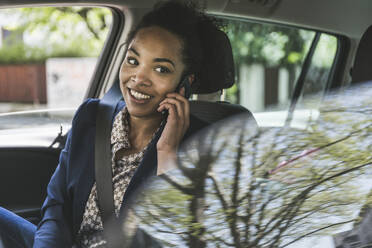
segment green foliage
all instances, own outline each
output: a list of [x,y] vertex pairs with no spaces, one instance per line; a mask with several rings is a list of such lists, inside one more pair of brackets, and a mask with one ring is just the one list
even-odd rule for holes
[[40,63],[51,57],[87,57],[98,56],[102,48],[112,20],[110,10],[104,8],[68,7],[42,7],[38,8],[29,8],[11,9],[0,11],[0,16],[14,20],[4,27],[16,34],[22,33],[24,42],[20,39],[13,36],[7,37],[0,51],[0,64]]
[[239,102],[237,98],[238,98],[238,84],[234,84],[234,85],[226,90],[226,98],[229,99],[229,102],[235,103]]
[[83,50],[78,42],[73,42],[68,46],[55,46],[52,50],[48,52],[48,50],[43,48],[30,46],[21,43],[13,45],[0,48],[0,64],[21,64],[40,63],[44,63],[48,58],[65,57],[86,57],[93,56],[90,51]]
[[[252,64],[260,65],[266,69],[271,67],[285,69],[288,73],[289,96],[293,94],[289,92],[293,89],[297,75],[296,71],[301,68],[305,58],[314,39],[315,31],[306,30],[295,27],[283,26],[275,24],[250,22],[242,20],[226,19],[223,30],[227,33],[232,45],[236,73],[235,83],[236,87],[227,90],[226,99],[233,103],[242,103],[240,97],[245,97],[240,94],[241,86],[253,79],[243,78],[245,74],[240,72],[243,67],[249,68]],[[325,34],[321,34],[319,42],[317,44],[311,63],[310,70],[306,78],[306,82],[304,86],[304,94],[315,93],[322,91],[329,74],[337,48],[337,38],[331,35]],[[283,107],[286,104],[281,103]],[[276,107],[281,109],[281,106]]]
[[314,31],[307,31],[299,29],[275,25],[250,22],[244,22],[240,20],[226,20],[227,24],[224,31],[226,31],[232,44],[235,63],[239,64],[243,63],[248,64],[256,63],[257,64],[262,64],[266,66],[276,66],[280,65],[286,67],[301,64],[307,51],[309,43],[310,43],[314,35]]
[[45,55],[44,55],[42,50],[37,49],[28,49],[24,45],[20,44],[19,44],[8,47],[4,47],[0,49],[0,64],[12,64],[33,63],[41,63],[46,60],[45,59]]

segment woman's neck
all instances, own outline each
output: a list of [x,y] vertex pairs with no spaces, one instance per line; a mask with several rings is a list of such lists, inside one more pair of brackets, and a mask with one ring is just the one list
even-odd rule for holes
[[129,123],[130,127],[129,132],[129,139],[132,146],[135,150],[141,149],[143,148],[148,144],[154,133],[159,127],[162,119],[161,115],[157,116],[157,115],[153,117],[144,118],[129,116]]

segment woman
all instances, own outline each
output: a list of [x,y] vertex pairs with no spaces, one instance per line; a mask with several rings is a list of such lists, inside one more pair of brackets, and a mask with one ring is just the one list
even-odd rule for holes
[[[146,14],[128,38],[126,55],[120,70],[120,86],[124,101],[119,103],[116,109],[111,133],[113,185],[116,217],[123,210],[129,197],[143,180],[152,175],[164,173],[174,162],[178,147],[184,138],[205,126],[205,123],[190,115],[188,100],[184,97],[185,88],[178,89],[181,81],[189,83],[194,90],[198,85],[198,79],[201,72],[202,54],[201,28],[217,28],[212,21],[190,5],[170,1],[156,5],[152,11]],[[65,147],[60,156],[60,162],[48,186],[48,194],[42,209],[42,222],[36,227],[0,208],[0,223],[3,240],[13,247],[49,247],[70,247],[74,245],[86,247],[98,247],[106,245],[102,232],[103,228],[98,206],[94,170],[94,158],[95,120],[99,99],[87,99],[78,110],[74,118]]]

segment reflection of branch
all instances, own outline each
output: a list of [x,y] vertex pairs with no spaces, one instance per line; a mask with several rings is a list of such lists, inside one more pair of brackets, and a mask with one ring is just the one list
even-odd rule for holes
[[256,165],[258,153],[257,150],[257,141],[261,134],[261,130],[259,128],[256,134],[252,139],[252,151],[251,172],[251,177],[249,181],[248,190],[246,195],[245,193],[242,198],[238,200],[238,202],[239,206],[246,197],[248,202],[247,206],[245,210],[246,216],[244,219],[245,227],[244,232],[244,236],[243,245],[247,247],[249,239],[250,233],[250,226],[249,224],[251,220],[253,205],[252,193],[254,190],[256,186],[255,185],[256,181],[255,177],[256,171]]
[[258,223],[256,225],[257,232],[260,232],[265,230],[261,230],[260,223],[262,223],[265,217],[266,210],[265,212],[265,210],[268,205],[269,204],[274,200],[280,197],[283,195],[287,194],[287,192],[283,193],[285,194],[274,195],[276,194],[271,195],[268,200],[261,205],[259,212],[259,216]]
[[[319,206],[318,207],[318,208],[310,210],[312,211],[307,211],[308,213],[298,218],[296,218],[293,220],[297,223],[302,220],[304,220],[310,217],[311,215],[319,213],[319,212],[333,207],[348,206],[351,204],[349,203],[343,203],[331,204],[327,204],[328,202],[323,204]],[[326,206],[323,206],[324,205]]]
[[[238,219],[237,208],[238,210],[240,198],[238,199],[240,189],[239,184],[240,184],[241,168],[242,164],[241,163],[241,159],[243,155],[243,150],[244,146],[243,143],[245,135],[246,130],[248,126],[246,122],[239,122],[240,126],[235,129],[240,131],[239,134],[237,144],[238,142],[238,148],[236,157],[234,163],[234,177],[232,185],[231,205],[230,207],[220,189],[219,185],[212,173],[208,173],[207,177],[212,180],[213,185],[215,193],[221,204],[223,208],[225,214],[225,218],[230,230],[231,235],[233,238],[235,247],[240,247],[241,245],[240,234],[237,223]],[[227,142],[227,139],[224,140]]]
[[180,232],[168,231],[156,228],[157,233],[158,232],[172,234],[181,235],[185,235],[188,233],[186,232]]
[[372,109],[369,110],[369,111],[365,109],[361,110],[359,109],[361,108],[355,109],[350,108],[344,109],[340,108],[336,109],[337,108],[333,109],[323,110],[320,112],[325,113],[331,113],[335,112],[340,113],[356,113],[360,114],[367,115],[371,113],[372,113]]
[[223,239],[220,237],[216,236],[212,233],[208,233],[211,237],[212,238],[208,238],[207,241],[216,241],[221,242],[227,246],[235,247],[236,246],[232,243],[228,243],[225,239]]
[[[197,177],[200,177],[200,170],[209,171],[209,166],[214,163],[219,156],[212,156],[212,150],[213,146],[209,144],[204,144],[208,139],[213,141],[217,140],[218,132],[222,126],[218,126],[210,130],[202,135],[195,137],[194,135],[195,143],[189,143],[192,147],[191,149],[187,146],[182,150],[193,150],[194,147],[198,151],[199,159],[197,162],[193,161],[193,153],[184,153],[187,157],[184,162],[178,155],[178,168],[181,170],[182,174],[192,181]],[[186,160],[192,161],[195,163],[196,168],[190,168],[184,165]],[[218,154],[228,145],[226,140],[222,143],[220,151],[215,152]]]
[[162,178],[171,185],[175,188],[182,192],[183,193],[188,195],[192,195],[193,194],[193,190],[192,188],[183,186],[179,184],[174,181],[168,176],[165,174],[160,175],[161,179]]
[[208,176],[212,181],[216,192],[216,194],[221,203],[224,210],[225,212],[228,208],[228,205],[225,199],[224,198],[223,194],[220,190],[220,188],[217,181],[211,173],[209,173]]
[[[149,215],[157,221],[161,223],[163,226],[167,227],[172,230],[174,230],[174,226],[173,225],[169,225],[164,219],[165,218],[160,218],[160,215],[158,215],[151,213],[151,209],[150,211],[146,211],[147,215]],[[160,205],[156,204],[154,204],[154,207],[158,207],[161,210],[165,210],[161,208]],[[150,223],[143,219],[145,218],[141,218],[143,222],[147,222],[151,227],[151,223]],[[138,214],[136,215],[139,217],[141,217]]]
[[317,186],[327,181],[343,175],[348,173],[362,168],[372,164],[372,162],[370,162],[363,164],[343,171],[342,171],[331,176],[325,178],[321,180],[317,183],[310,187],[310,190],[314,189]]
[[274,137],[271,143],[267,153],[270,154],[272,154],[259,166],[264,166],[265,163],[269,165],[274,164],[272,163],[278,160],[280,154],[282,154],[282,152],[277,154],[276,156],[272,157],[275,153],[274,151],[279,143],[277,141],[280,136],[282,131],[285,130],[285,127],[282,127],[275,130],[273,135]]
[[[211,163],[217,158],[212,158],[211,154],[212,150],[212,146],[206,146],[208,147],[202,145],[202,140],[206,139],[207,140],[212,137],[214,141],[218,132],[215,129],[209,138],[202,134],[203,137],[199,137],[198,143],[199,159],[194,168],[192,173],[193,175],[189,178],[191,182],[189,186],[192,190],[190,195],[189,206],[188,206],[191,216],[191,225],[188,226],[188,239],[187,243],[190,247],[201,248],[206,247],[207,244],[204,237],[206,229],[203,224],[203,220],[205,200],[205,185]],[[204,138],[201,140],[199,139]]]
[[[162,212],[160,215],[160,216],[168,218],[171,218],[175,215],[168,210],[172,208],[173,207],[165,207],[162,205],[158,203],[154,202],[152,202],[152,205]],[[146,211],[149,213],[153,216],[157,215],[155,214],[157,213],[151,214],[152,210]]]
[[177,165],[179,170],[180,169],[181,171],[183,176],[187,177],[188,179],[192,179],[195,174],[195,169],[193,168],[189,168],[185,166],[184,166],[179,160]]
[[[273,240],[273,244],[275,244],[279,239],[286,227],[281,227],[279,226],[285,221],[287,221],[287,226],[290,222],[297,212],[298,208],[300,207],[304,200],[300,199],[303,201],[299,204],[295,205],[295,200],[291,201],[293,202],[287,205],[289,206],[285,208],[286,211],[280,211],[276,214],[266,223],[264,227],[259,229],[259,235],[255,239],[253,243],[254,245],[258,244],[261,239],[273,231],[279,228],[279,232]],[[295,210],[292,209],[296,206],[298,207],[294,209]],[[270,227],[270,226],[271,224],[274,224]]]
[[368,124],[368,125],[362,128],[349,133],[349,134],[344,137],[334,141],[326,144],[317,148],[312,149],[307,151],[306,150],[301,153],[300,155],[296,156],[289,160],[281,162],[277,167],[272,170],[269,171],[268,174],[271,175],[275,173],[282,168],[295,161],[301,158],[309,155],[313,153],[323,149],[341,142],[346,140],[353,136],[355,134],[360,132],[364,130],[370,126],[372,126],[372,124]]
[[[285,216],[284,214],[285,219],[283,221],[285,220],[286,221],[284,226],[280,227],[279,228],[279,232],[274,239],[274,244],[279,241],[284,232],[286,231],[291,224],[293,219],[294,219],[300,209],[302,205],[306,200],[306,197],[304,197],[308,194],[304,194],[304,196],[299,198],[300,199],[299,202],[296,203],[296,205],[290,205],[289,210]],[[278,223],[279,224],[278,226],[282,225],[280,220]],[[295,206],[294,208],[292,207]]]
[[300,236],[300,237],[297,238],[279,247],[280,248],[286,247],[287,246],[305,237],[320,231],[331,227],[345,224],[355,221],[355,219],[351,219],[353,220],[350,220],[338,223],[331,224],[327,226],[323,227],[313,231]]
[[[184,234],[188,234],[185,232],[176,232],[174,231],[178,228],[165,221],[164,215],[160,215],[152,214],[151,211],[145,211],[143,216],[140,214],[135,211],[134,210],[134,214],[140,219],[142,223],[153,228],[157,232],[167,233],[174,234],[178,234],[181,238],[181,239],[185,241],[187,240]],[[163,229],[158,228],[156,224],[155,226],[154,223],[160,223],[163,227],[167,228],[172,231],[167,231]],[[157,207],[165,212],[163,208],[159,205],[158,204],[154,204],[155,207]],[[150,217],[152,218],[147,218]],[[164,241],[166,240],[161,240]]]
[[278,217],[282,215],[284,217],[271,227],[268,232],[266,232],[262,235],[260,235],[260,239],[261,238],[275,229],[279,227],[282,222],[282,221],[286,221],[285,225],[284,226],[279,228],[279,232],[275,239],[274,238],[274,243],[278,241],[282,233],[282,231],[286,230],[291,223],[294,217],[295,217],[301,206],[305,201],[306,200],[306,196],[314,189],[318,186],[327,181],[331,180],[335,178],[351,172],[372,164],[372,162],[370,162],[365,164],[348,169],[325,178],[315,183],[306,189],[293,199],[291,203],[288,205],[290,206],[288,210],[284,216],[280,212]]
[[[292,190],[288,188],[284,188],[288,190],[282,191],[278,191],[278,193],[272,194],[270,196],[261,206],[259,210],[256,210],[254,214],[259,213],[259,218],[255,227],[259,235],[257,235],[253,242],[253,246],[254,245],[258,244],[261,239],[273,231],[280,227],[281,224],[286,220],[290,219],[291,214],[296,204],[292,202],[281,206],[284,211],[279,211],[261,228],[261,223],[265,217],[265,210],[271,201],[282,197],[288,194]],[[259,195],[263,195],[266,190],[262,187]],[[296,210],[293,212],[296,213]],[[302,204],[297,204],[300,205]]]
[[[359,175],[354,176],[354,177],[351,174],[349,179],[349,177],[344,180],[339,180],[341,181],[333,185],[330,185],[319,190],[312,194],[314,194],[314,195],[324,192],[326,192],[333,189],[334,188],[336,188],[336,191],[340,189],[339,188],[338,186],[341,186],[348,182],[350,182],[352,179],[358,177]],[[312,195],[309,196],[312,197]]]
[[231,199],[232,203],[232,210],[230,214],[227,215],[232,219],[228,220],[228,221],[230,228],[231,234],[233,237],[235,247],[241,247],[240,242],[241,244],[240,237],[240,233],[237,227],[237,209],[239,205],[238,202],[238,197],[240,186],[239,188],[241,169],[241,165],[242,167],[241,161],[243,150],[243,140],[245,132],[244,126],[240,133],[238,144],[237,156],[235,162],[235,171],[233,185],[233,190]]

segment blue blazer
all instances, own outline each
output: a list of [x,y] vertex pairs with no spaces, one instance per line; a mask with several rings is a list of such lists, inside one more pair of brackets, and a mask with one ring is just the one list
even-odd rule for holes
[[[70,247],[76,242],[75,238],[82,222],[82,218],[89,195],[95,181],[94,161],[95,133],[95,121],[99,99],[88,99],[80,106],[75,115],[72,122],[72,127],[68,135],[65,147],[61,152],[59,163],[49,183],[47,190],[47,196],[42,208],[42,219],[37,228],[34,241],[34,247]],[[160,131],[151,142],[139,166],[129,184],[124,196],[122,207],[129,198],[142,183],[149,177],[156,174],[157,162],[157,157],[156,144],[161,135]],[[206,123],[191,115],[190,118],[190,126],[185,135],[184,139],[207,125]],[[112,106],[115,110],[111,121],[113,122],[115,116],[126,104],[122,101],[115,106]]]

